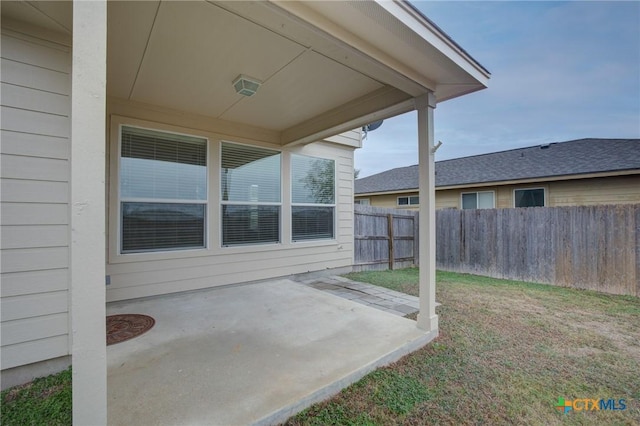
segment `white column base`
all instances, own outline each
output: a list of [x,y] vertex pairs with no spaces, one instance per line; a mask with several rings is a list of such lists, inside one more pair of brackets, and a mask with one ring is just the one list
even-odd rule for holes
[[417,321],[417,327],[422,330],[430,332],[435,332],[437,336],[438,330],[438,315],[429,316],[429,315],[418,314]]

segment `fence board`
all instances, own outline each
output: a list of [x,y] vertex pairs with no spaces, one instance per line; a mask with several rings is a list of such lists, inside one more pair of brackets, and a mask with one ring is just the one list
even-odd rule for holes
[[438,269],[460,272],[594,290],[610,293],[640,296],[640,204],[623,205],[473,210],[444,209],[436,211],[436,260]]
[[380,270],[409,267],[418,264],[418,243],[417,239],[418,219],[418,212],[374,207],[362,205],[354,205],[354,271],[373,270]]

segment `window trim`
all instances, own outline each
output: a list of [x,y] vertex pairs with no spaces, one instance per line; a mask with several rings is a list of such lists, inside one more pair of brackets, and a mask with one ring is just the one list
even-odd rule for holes
[[[419,194],[415,195],[408,195],[398,196],[396,202],[398,203],[395,205],[402,207],[417,206],[421,205],[419,203]],[[407,204],[400,204],[400,199],[403,198],[407,198]],[[411,198],[418,198],[418,203],[411,203]]]
[[[251,247],[252,248],[266,246],[283,245],[283,234],[284,200],[283,196],[284,167],[285,162],[284,151],[276,148],[233,141],[226,139],[221,139],[218,144],[217,171],[217,178],[215,182],[217,186],[218,200],[217,212],[218,218],[218,247],[224,251]],[[224,201],[221,189],[222,155],[222,148],[224,143],[253,148],[257,148],[274,151],[280,153],[280,202],[256,202],[251,204],[269,206],[276,206],[280,207],[280,211],[278,225],[278,242],[265,242],[224,245],[223,239],[224,235],[222,210],[224,205],[247,205],[247,202],[239,201]]]
[[[473,210],[471,209],[464,209],[463,199],[463,195],[468,194],[476,194],[476,205],[475,209],[480,209],[478,206],[478,194],[483,193],[492,193],[493,195],[493,201],[491,209],[492,208],[496,208],[496,191],[494,190],[489,190],[487,191],[473,191],[461,192],[460,195],[460,209],[463,210]],[[482,208],[485,209],[489,209],[487,208]]]
[[[337,171],[338,162],[333,158],[322,156],[303,154],[296,152],[291,152],[289,155],[288,167],[289,171],[289,204],[288,208],[289,224],[289,242],[292,244],[315,244],[328,242],[333,244],[337,242],[338,224],[337,218],[338,194],[338,169]],[[295,155],[312,158],[333,161],[334,167],[334,186],[333,190],[334,200],[333,204],[298,203],[293,202],[293,163]],[[333,238],[324,238],[297,240],[294,239],[293,230],[293,208],[298,206],[321,207],[333,207]]]
[[[251,140],[242,137],[225,135],[210,129],[193,128],[174,122],[165,122],[133,117],[121,112],[109,114],[107,121],[107,143],[105,155],[106,183],[105,229],[107,242],[106,247],[107,264],[118,265],[149,261],[175,260],[205,258],[222,255],[256,253],[269,253],[275,250],[295,250],[304,245],[311,247],[337,247],[341,244],[340,215],[343,211],[344,203],[341,199],[340,187],[341,159],[321,147],[289,150],[278,145],[267,142]],[[207,182],[208,206],[206,214],[207,232],[206,237],[207,249],[184,249],[172,251],[145,252],[121,254],[118,251],[120,230],[119,221],[119,171],[120,129],[122,125],[202,138],[207,140]],[[220,155],[222,142],[226,142],[280,151],[282,155],[281,168],[281,197],[282,206],[280,222],[280,245],[270,243],[222,247],[218,242],[222,240],[221,228],[220,205],[215,203],[221,198],[220,189]],[[306,155],[321,158],[333,159],[335,163],[335,195],[334,240],[302,240],[294,244],[291,240],[291,199],[286,187],[291,185],[291,177],[288,165],[290,156],[302,152]]]
[[539,189],[543,190],[543,206],[536,206],[539,207],[548,207],[548,186],[527,186],[523,187],[519,187],[513,188],[512,193],[512,208],[527,208],[525,207],[516,207],[516,191],[527,190],[534,190]]
[[[110,114],[107,139],[109,144],[105,152],[107,173],[106,180],[106,189],[107,203],[105,211],[105,228],[107,243],[106,252],[108,264],[122,264],[149,261],[190,258],[208,255],[211,251],[211,234],[214,229],[211,225],[217,213],[210,208],[210,203],[216,197],[212,196],[216,189],[213,185],[211,170],[212,156],[215,150],[211,148],[217,136],[213,133],[165,123],[145,120],[117,114]],[[120,213],[120,162],[119,157],[121,150],[121,126],[135,127],[205,139],[207,140],[207,192],[206,225],[205,236],[206,248],[198,248],[148,252],[120,253],[121,224]]]
[[[117,124],[117,146],[115,151],[116,161],[115,186],[116,198],[116,256],[127,256],[152,255],[157,253],[170,255],[176,253],[200,251],[205,251],[209,249],[210,185],[210,141],[209,137],[203,135],[181,131],[169,130],[160,126],[154,126],[153,123],[141,124],[133,124],[124,119]],[[153,132],[203,139],[205,141],[206,177],[206,200],[139,198],[133,197],[124,202],[158,203],[173,204],[201,204],[205,206],[203,237],[203,247],[176,248],[126,252],[123,252],[122,243],[122,228],[123,224],[122,213],[122,198],[120,180],[120,176],[122,160],[122,132],[124,127],[146,130]]]
[[[370,198],[357,198],[359,199],[354,199],[354,204],[370,206]],[[362,203],[362,201],[366,201],[366,203]],[[359,202],[356,202],[357,201]]]

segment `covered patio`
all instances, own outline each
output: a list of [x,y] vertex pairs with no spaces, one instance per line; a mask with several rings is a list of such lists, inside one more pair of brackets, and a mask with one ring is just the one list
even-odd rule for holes
[[109,305],[107,314],[142,313],[155,317],[156,325],[144,335],[107,347],[108,369],[108,423],[112,425],[164,425],[187,424],[229,425],[278,423],[313,403],[325,399],[377,367],[394,361],[429,342],[436,335],[419,330],[413,321],[305,286],[297,282],[284,279],[163,296],[137,301],[117,302]]
[[[60,209],[55,245],[33,228],[34,242],[19,236],[14,267],[15,294],[6,304],[16,304],[10,368],[21,369],[56,358],[60,366],[71,358],[73,366],[73,416],[76,424],[272,423],[343,387],[368,371],[432,340],[438,333],[435,296],[434,110],[437,103],[486,88],[490,73],[407,1],[302,2],[286,1],[75,1],[70,2],[2,1],[3,37],[11,41],[6,76],[12,89],[12,115],[3,115],[3,127],[15,133],[11,161],[16,167],[7,201],[19,203],[15,221],[19,226],[49,225],[47,214],[23,223],[36,207]],[[416,323],[278,279],[311,271],[349,271],[353,262],[353,151],[361,146],[361,127],[373,122],[417,110],[420,181],[420,313]],[[105,313],[149,313],[157,319],[157,326],[143,337],[106,349]],[[38,144],[43,133],[57,142],[38,149],[38,163],[20,137]],[[57,280],[52,286],[38,268],[55,268]],[[48,297],[55,297],[55,312],[39,309]],[[156,231],[166,231],[176,222],[171,238],[155,238]],[[26,312],[20,303],[37,308]],[[41,252],[42,243],[55,246]],[[56,314],[55,329],[48,326]]]

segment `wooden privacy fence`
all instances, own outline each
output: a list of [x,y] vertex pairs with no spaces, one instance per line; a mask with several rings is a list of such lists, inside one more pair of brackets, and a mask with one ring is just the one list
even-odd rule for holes
[[354,205],[355,214],[354,221],[354,271],[391,269],[408,267],[418,264],[418,212],[388,208],[382,208],[360,205]]
[[640,296],[640,204],[624,205],[472,210],[445,209],[436,212],[436,253],[437,267],[443,270],[467,273],[595,290],[608,293]]

